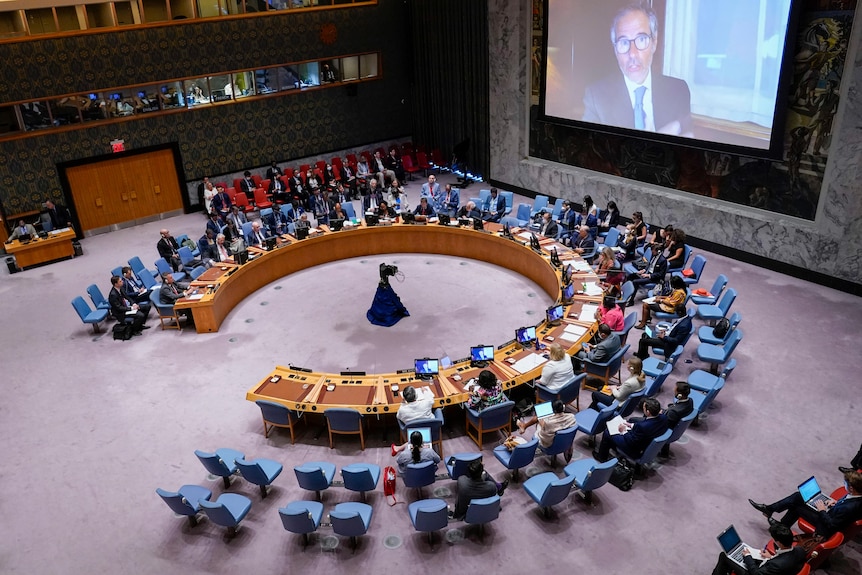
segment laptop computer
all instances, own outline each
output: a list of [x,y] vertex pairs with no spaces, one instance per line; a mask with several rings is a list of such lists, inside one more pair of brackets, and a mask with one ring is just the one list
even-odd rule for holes
[[798,490],[803,500],[812,509],[817,510],[816,502],[820,501],[828,505],[832,503],[833,499],[822,493],[821,489],[814,476],[813,476],[798,486]]
[[422,441],[424,445],[430,446],[432,442],[431,431],[431,427],[421,427],[417,428],[410,428],[410,435],[413,431],[418,432],[422,435]]
[[738,565],[746,572],[743,560],[743,550],[747,548],[753,559],[760,561],[762,556],[759,550],[744,543],[740,538],[734,526],[732,524],[716,537],[718,542],[729,559]]
[[545,402],[543,403],[539,403],[534,405],[535,412],[537,419],[541,420],[547,418],[553,414],[553,402]]

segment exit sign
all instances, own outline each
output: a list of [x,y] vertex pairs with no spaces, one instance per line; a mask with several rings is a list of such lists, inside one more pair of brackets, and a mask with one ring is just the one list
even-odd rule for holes
[[114,140],[110,142],[112,153],[116,153],[125,151],[124,140]]

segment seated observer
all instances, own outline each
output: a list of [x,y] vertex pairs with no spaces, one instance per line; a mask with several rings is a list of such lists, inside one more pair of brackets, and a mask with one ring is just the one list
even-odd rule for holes
[[427,221],[427,219],[435,216],[435,212],[433,207],[429,204],[427,196],[420,198],[420,204],[415,208],[414,212],[416,221]]
[[586,343],[583,350],[577,352],[575,356],[578,365],[584,360],[595,363],[603,363],[608,361],[621,348],[621,342],[619,336],[613,332],[607,324],[601,323],[598,328],[598,343],[594,345]]
[[[780,523],[775,523],[769,527],[769,533],[775,542],[776,550],[774,554],[765,550],[761,552],[766,561],[759,562],[753,558],[747,547],[743,549],[743,561],[746,571],[746,575],[795,575],[799,572],[806,560],[806,550],[801,546],[794,547],[794,536],[790,529]],[[738,564],[728,558],[726,554],[722,552],[711,575],[729,575],[741,572]]]
[[467,408],[479,411],[487,407],[508,401],[503,391],[502,386],[492,371],[487,370],[483,370],[479,375],[475,384],[471,385],[471,395],[467,403]]
[[435,416],[432,411],[435,397],[430,388],[426,386],[418,389],[412,386],[406,386],[402,392],[402,401],[397,412],[396,416],[401,423],[408,424],[413,421],[427,419],[431,419]]
[[644,400],[641,407],[645,417],[621,423],[618,429],[618,434],[612,435],[605,429],[598,450],[593,452],[593,456],[597,461],[604,462],[608,460],[611,448],[616,448],[632,458],[637,458],[641,456],[653,439],[663,434],[668,428],[667,416],[661,412],[660,404],[656,398],[649,398]]
[[621,405],[630,395],[643,389],[645,385],[645,381],[646,377],[642,370],[642,361],[636,357],[631,357],[627,362],[627,369],[629,370],[630,376],[619,386],[613,385],[609,385],[610,394],[606,394],[600,391],[593,391],[591,395],[592,402],[589,408],[598,411],[601,409],[600,404],[606,406],[611,404],[616,399]]
[[[558,431],[571,428],[577,424],[575,415],[565,411],[565,404],[560,400],[554,400],[552,406],[553,410],[553,414],[543,419],[539,420],[535,415],[525,421],[518,419],[517,425],[522,435],[527,428],[538,423],[538,425],[535,435],[542,447],[547,448],[551,446]],[[571,449],[565,454],[568,462],[571,458]]]
[[457,482],[458,488],[458,494],[454,511],[450,512],[450,516],[457,520],[463,519],[472,500],[490,497],[496,494],[502,496],[510,481],[506,480],[502,483],[496,482],[484,469],[481,459],[477,459],[468,464],[466,473],[458,478]]
[[575,376],[571,360],[565,352],[561,345],[557,343],[553,343],[549,348],[549,360],[544,366],[541,374],[537,382],[552,391],[556,391],[560,389]]
[[392,449],[392,453],[395,458],[399,474],[404,474],[409,464],[416,464],[431,461],[438,465],[441,460],[438,454],[430,447],[423,444],[422,435],[419,431],[413,430],[410,435],[409,442],[397,447],[393,444]]

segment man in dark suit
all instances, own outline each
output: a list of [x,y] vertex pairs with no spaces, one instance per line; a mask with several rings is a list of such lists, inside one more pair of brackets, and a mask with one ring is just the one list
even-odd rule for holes
[[420,200],[420,204],[415,208],[414,213],[416,221],[426,221],[430,218],[436,216],[434,209],[431,204],[428,197],[421,197]]
[[639,340],[637,352],[634,355],[644,361],[649,355],[649,348],[656,347],[663,349],[665,357],[669,356],[685,339],[688,335],[692,326],[691,319],[687,314],[674,322],[671,327],[667,332],[656,330],[656,337],[644,337]]
[[279,205],[275,203],[272,213],[264,218],[263,220],[268,230],[268,235],[281,235],[288,232],[288,218],[287,218]]
[[[770,526],[769,532],[775,542],[776,548],[776,554],[765,553],[766,560],[759,563],[753,559],[747,548],[743,549],[743,562],[745,566],[745,575],[796,575],[802,567],[806,560],[806,552],[802,546],[793,547],[794,538],[790,529],[779,523]],[[730,560],[723,551],[711,575],[729,575],[742,572],[738,564]]]
[[109,293],[108,299],[111,309],[112,314],[118,322],[125,323],[131,323],[133,335],[140,335],[143,329],[149,329],[150,326],[145,325],[146,316],[137,303],[133,303],[126,298],[123,293],[123,279],[119,276],[112,276],[111,281],[112,287]]
[[268,168],[266,174],[266,178],[272,181],[284,175],[280,167],[278,167],[277,162],[273,161],[270,168]]
[[341,181],[347,188],[350,192],[352,197],[354,198],[358,197],[359,191],[358,193],[356,174],[354,170],[350,165],[346,157],[341,164]]
[[397,154],[396,150],[394,147],[390,149],[389,154],[384,161],[384,165],[386,169],[392,172],[398,181],[403,181],[405,174],[401,158]]
[[[694,409],[693,399],[689,397],[690,393],[690,387],[688,383],[684,381],[678,381],[675,387],[674,398],[674,402],[669,404],[664,412],[668,421],[668,427],[674,430],[681,420],[691,414]],[[666,458],[670,457],[670,443],[668,442],[663,447],[659,454],[660,457]]]
[[[178,300],[189,295],[189,288],[188,284],[184,284],[174,281],[172,274],[168,274],[164,277],[159,291],[160,303],[173,305]],[[179,312],[186,317],[189,324],[193,323],[193,316],[191,310],[186,309]]]
[[502,484],[496,482],[484,469],[481,458],[469,463],[465,474],[459,477],[457,482],[458,488],[458,494],[454,511],[449,514],[456,520],[463,519],[467,511],[470,501],[498,495],[502,496],[509,482],[505,480]]
[[177,242],[167,229],[162,229],[160,232],[161,237],[157,244],[157,250],[160,256],[166,260],[172,267],[174,271],[178,271],[182,267],[182,263],[178,253],[179,246]]
[[855,471],[844,472],[844,482],[848,494],[834,503],[826,504],[821,501],[816,502],[816,510],[808,506],[798,491],[772,504],[768,505],[755,502],[749,499],[749,503],[768,518],[771,524],[775,521],[771,516],[775,513],[786,511],[780,522],[788,527],[792,527],[800,517],[815,526],[815,536],[823,538],[831,537],[835,532],[842,531],[858,520],[862,519],[862,473]]
[[641,456],[653,439],[663,434],[668,428],[667,417],[661,413],[660,403],[654,398],[647,398],[642,405],[644,417],[635,422],[625,422],[619,425],[619,434],[611,435],[606,429],[604,433],[598,450],[593,452],[594,458],[601,462],[607,461],[612,447],[620,450],[630,457],[636,458]]
[[658,41],[658,18],[651,8],[642,5],[636,7],[628,6],[616,14],[611,31],[611,41],[622,75],[615,74],[592,84],[586,88],[584,99],[585,110],[582,120],[613,126],[691,137],[690,91],[686,83],[679,79],[651,73],[651,67]]
[[218,262],[225,262],[232,259],[232,252],[229,245],[226,242],[226,236],[223,234],[218,234],[214,245],[210,251],[212,260]]
[[630,274],[626,277],[626,281],[631,281],[635,287],[635,291],[630,299],[626,305],[633,305],[635,296],[642,286],[652,283],[656,283],[665,277],[667,270],[667,260],[659,250],[656,250],[648,263],[646,268],[635,273]]
[[277,202],[286,203],[289,199],[286,187],[280,176],[278,176],[270,179],[270,184],[266,194],[272,196],[272,202]]
[[557,223],[553,221],[551,212],[546,211],[542,213],[542,222],[539,229],[539,234],[548,238],[556,238],[559,230]]
[[384,199],[381,189],[377,185],[375,178],[370,178],[368,182],[369,187],[368,192],[363,198],[363,211],[368,212],[369,210],[377,212],[376,211],[379,205]]
[[68,210],[62,205],[56,204],[50,200],[45,200],[45,207],[52,223],[53,229],[58,229],[67,227],[70,223],[69,219]]
[[492,187],[490,190],[490,194],[483,203],[482,209],[484,221],[499,222],[505,213],[506,205],[505,199],[501,196],[496,188]]
[[436,212],[451,215],[455,214],[460,203],[460,193],[458,188],[453,188],[450,184],[446,184],[444,190],[440,196],[440,202],[439,206],[435,206]]
[[212,201],[212,209],[222,218],[226,217],[230,211],[232,204],[230,197],[225,190],[223,186],[220,185],[216,187],[217,192]]
[[577,237],[570,239],[570,244],[576,254],[589,258],[595,254],[595,242],[590,233],[589,227],[585,226],[579,226],[577,229],[578,233]]
[[134,275],[130,266],[124,266],[121,270],[123,282],[122,288],[122,292],[126,299],[139,305],[139,309],[144,313],[145,317],[147,317],[151,308],[151,304],[149,300],[149,292],[139,280]]
[[482,215],[476,206],[476,204],[471,200],[461,207],[457,213],[457,218],[480,218],[481,220]]
[[241,191],[245,193],[249,200],[249,202],[254,202],[254,192],[256,185],[251,175],[250,171],[245,171],[243,175],[244,176],[240,183]]

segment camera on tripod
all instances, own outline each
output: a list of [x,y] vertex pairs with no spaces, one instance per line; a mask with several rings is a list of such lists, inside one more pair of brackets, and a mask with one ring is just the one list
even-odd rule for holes
[[393,265],[388,265],[384,263],[381,263],[379,268],[380,284],[383,286],[388,286],[389,282],[388,278],[394,276],[398,271],[397,266]]

